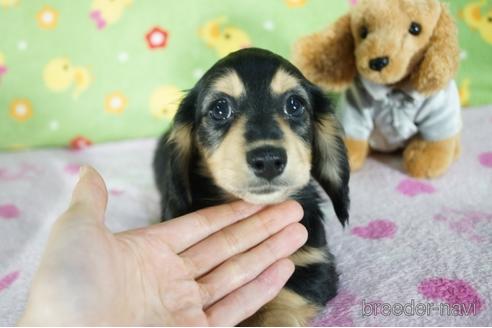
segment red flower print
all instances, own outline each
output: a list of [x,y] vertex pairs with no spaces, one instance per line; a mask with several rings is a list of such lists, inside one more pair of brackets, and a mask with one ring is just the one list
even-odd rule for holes
[[92,145],[92,143],[90,140],[83,136],[77,136],[70,141],[69,148],[76,151],[78,150],[82,150]]
[[167,46],[169,35],[168,31],[165,30],[159,27],[154,27],[146,34],[145,38],[147,42],[148,47],[151,49],[165,48]]

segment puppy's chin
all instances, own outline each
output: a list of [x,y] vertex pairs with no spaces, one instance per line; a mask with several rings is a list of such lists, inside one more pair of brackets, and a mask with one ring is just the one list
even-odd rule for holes
[[224,191],[227,199],[242,200],[252,204],[262,205],[277,204],[286,201],[304,187],[309,184],[310,178],[309,170],[306,175],[301,174],[297,175],[295,179],[279,181],[275,184],[258,181],[258,179],[252,179],[244,184],[230,183],[217,183],[217,186]]
[[232,197],[232,199],[240,199],[245,201],[251,204],[264,205],[275,204],[280,203],[287,200],[292,193],[290,188],[281,188],[273,190],[270,192],[258,192],[246,189],[239,189],[227,191]]
[[279,190],[269,193],[261,193],[243,192],[240,198],[249,203],[253,204],[264,205],[280,203],[288,199],[290,193],[286,190]]

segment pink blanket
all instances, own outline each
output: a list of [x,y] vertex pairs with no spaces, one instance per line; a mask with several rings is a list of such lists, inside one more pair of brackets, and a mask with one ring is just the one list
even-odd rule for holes
[[[417,181],[408,178],[402,170],[400,158],[394,155],[380,155],[371,157],[362,171],[353,175],[351,181],[352,210],[350,226],[343,231],[335,218],[330,206],[326,207],[328,217],[327,228],[331,248],[337,259],[341,282],[339,295],[327,305],[325,312],[315,321],[315,325],[346,325],[369,326],[379,325],[412,326],[424,325],[437,326],[484,326],[492,323],[492,107],[464,112],[463,156],[443,178],[431,181]],[[0,325],[13,325],[21,314],[27,297],[28,287],[52,222],[65,208],[80,165],[87,163],[97,168],[106,179],[110,193],[107,223],[114,232],[158,222],[158,196],[153,183],[150,163],[155,145],[154,139],[99,145],[84,151],[47,150],[0,154]]]

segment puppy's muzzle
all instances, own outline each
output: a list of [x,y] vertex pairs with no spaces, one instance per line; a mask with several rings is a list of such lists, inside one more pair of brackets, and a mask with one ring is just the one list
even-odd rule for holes
[[261,147],[250,151],[246,154],[247,162],[250,167],[257,177],[263,178],[270,181],[282,174],[286,166],[287,162],[287,155],[286,151],[282,148],[273,147],[267,146],[269,147]]
[[377,58],[371,59],[369,62],[369,66],[372,70],[380,72],[381,71],[387,66],[389,65],[390,61],[388,57],[379,57]]

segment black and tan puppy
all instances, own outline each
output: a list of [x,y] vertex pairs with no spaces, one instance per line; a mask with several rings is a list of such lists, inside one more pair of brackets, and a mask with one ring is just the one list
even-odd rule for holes
[[336,293],[338,278],[332,257],[328,249],[320,206],[321,200],[314,180],[318,182],[330,197],[339,220],[344,224],[348,219],[349,198],[348,193],[349,168],[340,128],[328,101],[321,90],[305,79],[298,69],[284,59],[268,51],[259,49],[245,49],[231,54],[214,65],[188,94],[179,107],[172,128],[161,139],[155,156],[154,167],[157,184],[162,196],[162,218],[166,220],[199,209],[240,198],[251,203],[272,204],[295,198],[302,206],[305,214],[301,223],[308,229],[308,240],[305,246],[291,257],[296,265],[295,272],[279,295],[243,324],[265,326],[306,325]]

